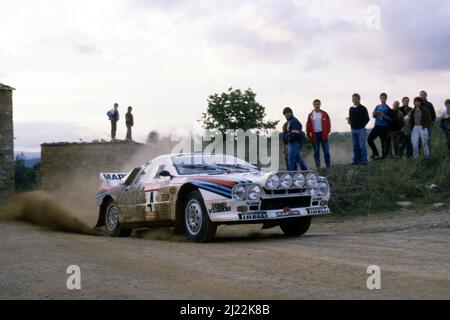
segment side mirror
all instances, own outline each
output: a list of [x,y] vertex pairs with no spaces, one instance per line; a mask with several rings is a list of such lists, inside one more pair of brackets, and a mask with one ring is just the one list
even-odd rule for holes
[[159,174],[160,177],[167,177],[172,178],[172,176],[169,171],[165,170],[162,170]]

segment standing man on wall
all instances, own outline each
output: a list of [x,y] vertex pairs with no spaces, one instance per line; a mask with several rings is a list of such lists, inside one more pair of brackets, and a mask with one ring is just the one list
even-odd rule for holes
[[368,140],[369,145],[372,150],[372,159],[379,159],[380,155],[378,150],[375,144],[375,140],[379,137],[381,141],[382,151],[382,157],[383,159],[387,157],[388,149],[388,129],[391,118],[390,119],[391,110],[387,103],[387,93],[381,93],[380,98],[381,104],[376,107],[373,113],[373,117],[375,118],[375,126],[369,135]]
[[119,107],[118,103],[114,103],[114,108],[109,111],[108,110],[107,116],[108,116],[111,123],[111,139],[115,141],[117,129],[117,122],[119,121],[120,115],[119,117],[118,107]]
[[132,141],[132,128],[134,125],[134,118],[132,113],[132,107],[130,106],[128,107],[128,111],[126,114],[126,125],[127,129],[126,140],[131,141]]
[[297,163],[300,163],[301,169],[304,170],[308,170],[300,154],[302,143],[302,125],[298,119],[294,117],[293,112],[291,108],[285,108],[283,113],[287,121],[286,128],[287,155],[287,171],[297,171]]
[[329,146],[328,137],[331,131],[331,123],[329,115],[325,111],[321,110],[321,101],[317,99],[313,103],[314,110],[309,114],[307,124],[307,136],[311,141],[313,145],[314,151],[314,156],[316,167],[319,170],[321,166],[320,154],[320,150],[321,144],[324,154],[325,162],[327,169],[331,169],[331,160]]
[[348,122],[351,127],[352,138],[353,146],[353,150],[354,156],[352,165],[368,165],[368,157],[367,153],[366,142],[367,132],[366,127],[370,120],[367,108],[360,103],[361,98],[359,94],[355,93],[352,97],[353,106],[349,110],[349,115]]

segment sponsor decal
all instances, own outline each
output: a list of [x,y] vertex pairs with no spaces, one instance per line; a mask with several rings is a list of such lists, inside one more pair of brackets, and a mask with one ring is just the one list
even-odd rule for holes
[[279,218],[284,217],[297,216],[301,216],[301,210],[293,210],[289,208],[286,208],[282,211],[276,212],[276,216]]
[[313,209],[307,209],[309,215],[314,215],[330,213],[330,209],[328,208],[315,208]]
[[263,220],[268,218],[268,217],[267,213],[248,213],[246,214],[239,214],[239,220],[244,221],[259,220]]
[[104,180],[107,181],[121,181],[126,175],[127,174],[115,173],[103,173],[102,175]]
[[227,212],[231,211],[231,207],[226,205],[228,204],[226,203],[214,203],[210,206],[212,207],[208,210],[210,214],[213,213],[218,213]]

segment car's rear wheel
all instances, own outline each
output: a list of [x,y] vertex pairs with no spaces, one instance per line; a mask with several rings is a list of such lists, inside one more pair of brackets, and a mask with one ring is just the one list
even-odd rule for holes
[[308,217],[295,218],[287,219],[283,220],[280,224],[280,227],[283,232],[288,236],[300,236],[305,234],[309,229],[312,221],[312,217],[310,216]]
[[200,191],[193,191],[188,195],[184,204],[184,227],[186,236],[191,240],[195,242],[204,243],[212,241],[214,239],[217,229],[217,225],[213,223],[210,219],[205,206]]
[[106,206],[104,218],[104,223],[107,234],[112,237],[127,237],[131,235],[132,229],[126,229],[120,224],[117,204],[113,200],[109,200]]

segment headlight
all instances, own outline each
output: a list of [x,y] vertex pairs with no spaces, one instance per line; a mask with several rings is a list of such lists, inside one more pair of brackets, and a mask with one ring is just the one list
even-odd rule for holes
[[291,188],[293,183],[293,179],[291,175],[286,173],[287,174],[282,174],[280,177],[280,187],[286,189],[287,189]]
[[312,195],[314,197],[320,196],[320,188],[317,186],[310,189],[311,196]]
[[280,179],[277,175],[273,175],[269,177],[266,183],[266,185],[267,189],[272,190],[276,190],[280,185]]
[[247,193],[246,190],[245,186],[238,186],[234,188],[233,193],[233,198],[236,200],[241,201],[246,200]]
[[303,188],[306,182],[305,176],[301,173],[298,173],[294,175],[293,182],[295,187],[299,188]]
[[259,200],[261,193],[261,188],[257,185],[249,185],[247,189],[247,193],[248,199],[253,200]]
[[308,173],[306,177],[306,182],[309,188],[313,188],[317,186],[318,182],[318,177],[316,173]]
[[320,195],[323,196],[327,195],[329,192],[329,187],[328,183],[324,182],[320,182],[318,187],[319,189]]

